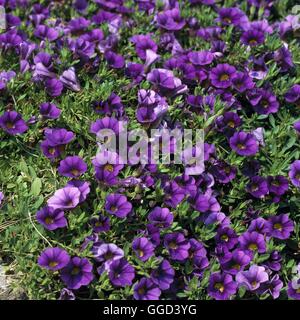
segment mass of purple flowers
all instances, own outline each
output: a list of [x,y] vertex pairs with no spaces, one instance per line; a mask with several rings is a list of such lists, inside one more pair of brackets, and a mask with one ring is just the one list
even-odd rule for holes
[[[43,298],[68,299],[124,299],[147,300],[172,299],[300,299],[300,236],[299,232],[300,188],[300,17],[292,10],[297,1],[281,6],[279,0],[253,0],[233,1],[211,0],[84,0],[62,1],[0,0],[0,5],[5,8],[6,28],[0,31],[0,171],[0,209],[6,212],[19,211],[21,224],[29,214],[29,237],[20,240],[25,244],[32,234],[33,240],[24,252],[29,252],[31,258],[20,264],[21,273],[32,275],[28,292],[29,298]],[[101,129],[110,129],[118,140],[122,138],[121,121],[127,121],[129,129],[203,129],[205,170],[199,175],[186,175],[186,166],[172,163],[173,147],[170,141],[171,164],[122,163],[119,152],[106,151],[105,157],[113,161],[103,163],[104,154],[98,153],[96,139]],[[35,167],[35,177],[30,169],[26,179],[9,163],[15,158],[18,164],[21,160]],[[40,181],[32,184],[32,197],[23,196],[24,186],[34,179]]]

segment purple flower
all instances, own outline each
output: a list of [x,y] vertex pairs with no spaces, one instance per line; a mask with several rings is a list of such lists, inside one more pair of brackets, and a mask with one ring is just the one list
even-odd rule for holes
[[106,197],[105,208],[105,210],[109,213],[118,217],[119,218],[124,218],[131,212],[132,208],[132,203],[128,202],[127,197],[121,194],[111,194]]
[[300,188],[300,160],[297,160],[293,162],[290,167],[289,176],[293,185],[299,188]]
[[248,228],[248,232],[252,232],[255,231],[261,234],[265,235],[268,231],[268,224],[267,220],[264,219],[260,217],[257,218],[252,220],[249,227]]
[[63,72],[59,79],[64,86],[69,89],[75,92],[79,92],[81,90],[80,85],[76,76],[75,69],[72,67]]
[[146,238],[145,237],[141,237],[134,240],[132,244],[132,247],[135,253],[140,260],[144,262],[148,260],[150,257],[154,255],[154,247],[152,243]]
[[59,228],[63,228],[67,226],[67,221],[64,215],[64,212],[60,210],[54,210],[53,208],[46,206],[37,212],[36,217],[37,221],[41,224],[47,229],[50,230],[54,230]]
[[70,180],[72,181],[68,181],[66,187],[74,187],[78,189],[80,193],[79,202],[80,203],[84,202],[86,200],[87,196],[90,192],[90,183],[85,181],[79,180]]
[[246,232],[241,235],[238,240],[239,242],[240,247],[245,250],[248,250],[253,252],[264,253],[266,252],[266,244],[263,235],[255,231],[251,232]]
[[292,86],[285,95],[285,98],[287,102],[296,104],[297,106],[300,102],[300,85],[298,84],[296,84]]
[[236,132],[230,139],[230,147],[238,154],[242,156],[250,156],[255,155],[258,151],[259,148],[258,143],[253,134],[248,133],[241,131],[240,132]]
[[46,129],[45,132],[45,136],[50,146],[63,146],[67,144],[73,140],[74,138],[74,133],[65,129],[56,128]]
[[178,8],[174,8],[174,9],[164,11],[161,13],[157,14],[156,19],[157,23],[159,27],[168,31],[176,31],[180,30],[184,27],[185,23],[184,19],[180,16],[180,12]]
[[102,216],[104,215],[100,215],[97,217],[92,217],[90,221],[91,224],[93,228],[93,232],[98,233],[102,232],[106,232],[110,230],[110,218],[108,217]]
[[[7,72],[3,71],[1,72],[0,73],[0,90],[4,89],[5,87],[6,89],[6,84],[17,75],[16,74],[14,71],[9,71]],[[1,46],[1,37],[0,39],[0,48]]]
[[124,287],[128,285],[132,285],[133,280],[135,277],[135,271],[133,267],[128,263],[126,259],[122,258],[121,259],[115,260],[110,264],[109,277],[110,280],[113,285],[117,287]]
[[156,52],[158,48],[157,44],[151,39],[150,35],[136,35],[130,38],[131,42],[132,42],[135,44],[135,48],[138,56],[143,60],[147,59],[146,58],[146,52],[147,50],[151,50],[154,52]]
[[250,262],[251,261],[251,257],[242,250],[238,249],[233,252],[231,257],[228,261],[221,263],[221,266],[223,270],[233,275],[235,275],[240,271],[244,269]]
[[134,287],[134,292],[133,296],[135,300],[159,300],[160,294],[161,296],[161,291],[155,283],[149,278],[144,277],[140,279],[140,280]]
[[56,105],[52,103],[46,102],[47,103],[42,103],[40,106],[40,114],[42,115],[43,119],[56,119],[60,117],[61,111]]
[[91,263],[85,258],[73,257],[69,262],[67,266],[61,270],[61,278],[65,284],[66,284],[69,289],[78,289],[82,286],[86,286],[87,285],[93,280],[94,276],[92,272],[93,267]]
[[184,261],[188,258],[189,254],[190,243],[186,240],[183,234],[178,232],[174,232],[172,233],[166,234],[164,238],[164,246],[168,249],[170,256],[172,260]]
[[293,126],[293,127],[296,131],[298,135],[299,134],[300,136],[300,121],[296,121]]
[[120,97],[114,93],[112,93],[107,100],[103,101],[98,101],[93,104],[93,107],[96,113],[101,114],[108,116],[110,116],[114,113],[117,116],[121,116],[123,113],[124,108]]
[[22,118],[22,116],[18,113],[14,111],[7,111],[9,112],[4,112],[4,113],[0,118],[0,127],[9,134],[12,135],[21,134],[27,131],[28,127],[26,123]]
[[251,92],[251,96],[249,98],[250,102],[253,107],[254,110],[259,114],[267,114],[275,113],[277,112],[279,108],[279,104],[276,97],[272,92],[262,89],[258,89],[252,94]]
[[290,220],[288,214],[281,214],[279,215],[270,217],[268,221],[268,234],[272,237],[284,240],[289,238],[291,233],[294,229],[294,225],[293,221]]
[[101,273],[105,270],[109,270],[111,263],[114,261],[124,257],[124,253],[122,249],[121,249],[116,245],[112,243],[107,243],[109,244],[103,243],[96,243],[92,248],[92,252],[97,262],[103,262],[103,267],[101,267],[97,272]]
[[179,187],[175,181],[171,181],[171,182],[166,184],[163,189],[164,191],[164,203],[168,206],[173,207],[171,208],[176,208],[179,203],[184,199],[185,195],[185,191],[181,188]]
[[270,176],[267,178],[268,184],[269,192],[274,194],[278,196],[280,196],[286,193],[286,192],[289,188],[289,184],[288,179],[283,176],[279,175],[277,176],[273,176],[275,177]]
[[225,246],[229,249],[231,249],[237,244],[238,240],[238,238],[234,230],[229,227],[222,227],[218,228],[216,237],[215,238],[217,243],[219,243]]
[[214,59],[214,55],[211,52],[207,51],[193,51],[188,54],[189,61],[194,65],[197,66],[202,66],[211,64]]
[[110,129],[112,134],[113,133],[118,134],[121,130],[121,125],[119,121],[116,118],[112,117],[104,117],[106,118],[99,119],[92,123],[90,128],[90,132],[95,134],[97,135],[101,130],[105,130],[105,132],[108,132]]
[[54,195],[47,201],[48,206],[53,208],[54,210],[59,209],[63,210],[66,209],[66,210],[75,208],[79,203],[80,195],[81,195],[79,190],[77,189],[79,188],[71,187],[66,187],[56,191]]
[[57,79],[53,78],[51,79],[47,79],[45,83],[46,92],[51,96],[53,97],[57,97],[60,96],[63,90],[63,85],[61,81]]
[[75,296],[73,292],[70,290],[66,288],[63,288],[60,293],[60,295],[58,299],[59,300],[75,300]]
[[125,61],[123,57],[123,56],[117,54],[112,51],[106,51],[104,55],[105,58],[108,64],[111,68],[118,69],[122,69],[125,65]]
[[149,214],[148,216],[148,220],[156,227],[161,228],[167,228],[171,226],[173,222],[173,215],[168,208],[155,207]]
[[264,33],[260,31],[253,29],[249,29],[251,30],[246,31],[242,34],[241,41],[243,44],[251,46],[256,46],[261,44],[264,43],[265,39]]
[[211,70],[209,77],[213,86],[224,89],[229,87],[232,85],[232,81],[235,76],[236,72],[236,68],[228,64],[219,64]]
[[224,25],[230,25],[232,24],[237,27],[245,28],[247,27],[249,23],[248,18],[245,13],[241,10],[235,7],[231,7],[233,8],[221,8],[218,12],[220,17],[216,20],[219,21]]
[[166,290],[170,288],[170,286],[173,282],[174,281],[175,271],[172,267],[168,260],[164,259],[162,261],[156,269],[151,272],[151,278],[154,283],[162,290]]
[[255,176],[253,177],[252,177],[249,183],[246,188],[247,192],[249,192],[253,197],[258,198],[262,198],[266,195],[268,194],[269,190],[267,180],[264,178],[259,176]]
[[258,291],[259,294],[266,294],[266,293],[270,294],[273,298],[273,299],[277,299],[279,297],[280,293],[281,290],[283,286],[283,282],[280,279],[278,274],[275,274],[269,281],[265,282],[262,283],[259,288]]
[[266,282],[270,279],[269,278],[268,274],[263,266],[252,265],[247,271],[240,271],[236,276],[236,280],[240,286],[246,286],[246,288],[250,291],[254,291],[258,289],[262,283]]
[[3,192],[0,191],[0,207],[2,203],[2,202],[4,198],[4,196]]
[[57,39],[59,35],[58,31],[53,28],[51,28],[45,25],[38,25],[34,32],[34,36],[41,39],[46,39],[51,42]]
[[60,175],[72,178],[77,178],[81,175],[86,172],[87,168],[87,166],[85,162],[78,156],[70,156],[63,159],[65,160],[60,161],[60,164],[58,168],[58,171]]
[[66,251],[58,247],[54,247],[52,248],[48,248],[44,250],[41,254],[38,259],[38,263],[41,267],[54,271],[59,270],[63,268],[69,263],[70,259],[70,257]]
[[236,293],[237,286],[233,279],[231,275],[224,273],[216,272],[211,274],[209,279],[208,294],[213,298],[217,300],[226,300],[230,299],[230,297]]
[[293,280],[288,282],[288,288],[287,292],[289,297],[296,300],[300,300],[300,279],[296,280]]
[[233,81],[233,87],[240,93],[250,90],[254,88],[255,84],[252,79],[247,73],[241,72],[237,72],[234,77],[232,83]]

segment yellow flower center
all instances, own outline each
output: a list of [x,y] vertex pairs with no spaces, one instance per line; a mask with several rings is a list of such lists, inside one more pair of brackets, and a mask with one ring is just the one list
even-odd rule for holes
[[223,284],[221,283],[216,283],[214,286],[214,288],[221,292],[222,294],[224,292],[225,288]]

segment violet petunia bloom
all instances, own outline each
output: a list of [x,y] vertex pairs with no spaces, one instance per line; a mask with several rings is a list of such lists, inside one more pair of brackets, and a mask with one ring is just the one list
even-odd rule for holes
[[28,127],[26,123],[22,118],[22,116],[18,113],[14,111],[7,111],[9,112],[4,112],[4,114],[0,116],[0,127],[9,134],[12,135],[21,134],[27,131]]
[[285,95],[285,100],[290,103],[293,103],[297,105],[300,103],[300,86],[299,84],[295,84],[289,89]]
[[299,134],[300,136],[300,120],[298,121],[296,121],[293,126],[293,127],[296,131],[298,135]]
[[61,81],[57,79],[53,78],[51,79],[47,79],[45,83],[46,92],[52,97],[56,97],[60,96],[63,90],[63,85]]
[[148,216],[148,220],[156,227],[161,228],[167,228],[171,226],[174,218],[173,215],[168,208],[155,207],[149,214]]
[[209,77],[213,86],[217,88],[225,89],[231,86],[233,78],[235,77],[236,71],[235,67],[232,66],[228,64],[219,64],[211,70]]
[[249,227],[248,228],[248,232],[252,232],[255,231],[261,234],[265,235],[268,231],[268,221],[263,218],[259,217],[257,218],[252,220]]
[[233,279],[231,275],[224,273],[216,272],[211,274],[209,279],[208,294],[213,298],[217,300],[227,300],[231,298],[231,296],[235,294],[237,289],[237,286]]
[[70,156],[63,159],[65,160],[60,161],[60,166],[59,164],[58,170],[59,174],[63,176],[73,178],[77,178],[81,175],[86,172],[87,168],[87,164],[83,161],[81,157],[77,156]]
[[266,114],[266,115],[277,112],[279,108],[279,104],[275,95],[270,91],[262,89],[258,89],[251,92],[251,94],[247,96],[254,110],[259,114]]
[[2,203],[3,202],[4,196],[3,192],[0,191],[0,207]]
[[254,155],[258,152],[259,148],[258,143],[253,134],[241,131],[240,132],[236,132],[230,139],[230,145],[231,149],[235,151],[238,154],[242,156],[250,156]]
[[249,250],[251,252],[265,253],[266,251],[266,245],[265,240],[263,235],[255,231],[251,232],[246,232],[241,235],[238,240],[239,242],[240,247],[245,250]]
[[250,291],[254,291],[258,289],[262,283],[266,282],[270,279],[269,278],[268,274],[263,266],[252,265],[247,271],[240,271],[236,276],[236,280],[240,286],[244,286]]
[[156,269],[151,272],[151,278],[154,283],[162,290],[166,290],[170,288],[170,286],[173,282],[174,281],[175,271],[172,267],[168,260],[164,259],[162,261]]
[[171,70],[163,69],[159,68],[161,69],[153,69],[147,76],[147,80],[157,88],[162,96],[166,95],[167,96],[173,96],[185,93],[188,89],[186,85],[182,84],[181,80],[179,78],[175,77],[173,72]]
[[109,194],[106,198],[105,206],[105,210],[109,213],[119,218],[124,218],[130,213],[132,209],[132,205],[127,199],[127,197],[121,194]]
[[106,232],[110,230],[110,218],[108,217],[102,216],[104,215],[100,215],[97,217],[92,217],[90,220],[90,222],[93,228],[93,232],[98,233],[102,232]]
[[278,196],[280,196],[284,194],[288,191],[289,187],[289,184],[288,179],[283,176],[279,175],[275,176],[270,176],[267,178],[268,184],[269,192]]
[[147,261],[150,257],[154,255],[154,247],[152,243],[146,237],[142,237],[140,238],[136,238],[132,243],[132,247],[136,255],[140,260],[144,262]]
[[240,93],[242,93],[248,90],[250,90],[254,88],[255,84],[253,81],[253,80],[247,73],[241,72],[237,72],[234,77],[232,81],[233,83],[233,87]]
[[108,274],[110,281],[114,286],[119,287],[123,287],[132,285],[133,280],[135,277],[135,271],[134,267],[129,264],[125,258],[121,258],[121,259],[114,260],[110,265],[110,270]]
[[279,239],[284,240],[289,238],[294,229],[294,223],[291,219],[290,221],[288,214],[281,214],[279,215],[270,217],[268,221],[268,235],[275,238]]
[[59,300],[75,300],[75,296],[73,292],[70,290],[66,288],[63,288],[60,293],[60,295],[58,299]]
[[265,39],[264,33],[258,30],[253,29],[249,29],[251,30],[246,31],[242,34],[241,41],[243,44],[251,46],[256,46],[264,43]]
[[287,293],[289,298],[297,300],[300,300],[300,279],[296,279],[298,280],[292,280],[288,282],[288,286]]
[[80,198],[81,194],[77,187],[66,187],[56,191],[54,195],[47,201],[48,206],[53,208],[54,210],[58,209],[65,210],[69,210],[75,208],[79,203]]
[[134,287],[134,292],[133,296],[135,300],[159,300],[160,294],[161,296],[161,291],[155,283],[149,278],[144,277],[139,280],[139,281]]
[[90,132],[97,135],[103,131],[103,132],[110,133],[111,133],[112,136],[113,134],[118,135],[122,129],[121,124],[116,118],[112,117],[106,117],[97,120],[91,124],[90,128]]
[[172,260],[183,261],[187,259],[189,255],[190,244],[187,240],[182,233],[177,232],[173,232],[173,233],[166,234],[164,238],[164,246],[168,249],[170,256]]
[[79,92],[81,89],[79,82],[76,75],[75,71],[76,70],[72,67],[63,72],[59,79],[62,84],[67,88],[75,92]]
[[114,113],[117,116],[122,116],[124,110],[124,106],[123,105],[120,97],[114,93],[111,93],[107,100],[103,101],[97,101],[93,103],[93,109],[94,109],[96,113],[103,115],[110,116]]
[[275,274],[269,281],[265,282],[262,283],[257,291],[260,294],[266,294],[266,293],[271,295],[273,299],[277,299],[280,295],[281,290],[283,287],[283,283],[280,279],[278,274]]
[[221,22],[223,25],[227,26],[232,24],[233,25],[237,27],[239,27],[243,29],[247,29],[249,22],[247,15],[241,10],[238,8],[234,7],[230,7],[228,8],[222,8],[218,11],[219,15],[217,21]]
[[245,267],[250,263],[251,259],[251,257],[246,253],[242,250],[238,249],[233,252],[231,257],[228,261],[221,263],[222,270],[229,273],[233,275],[235,275],[240,271],[244,270]]
[[249,183],[246,188],[246,191],[250,193],[253,197],[258,198],[262,198],[268,194],[269,192],[268,184],[266,179],[262,177],[258,176],[253,176],[255,177],[252,177]]
[[45,136],[50,146],[59,146],[61,147],[69,143],[73,140],[75,136],[73,132],[65,129],[55,128],[49,128],[45,129]]
[[51,230],[55,230],[59,228],[63,228],[67,226],[67,221],[62,210],[54,210],[53,208],[46,206],[37,212],[36,217],[37,221],[41,224],[47,229],[53,231]]
[[40,109],[39,110],[41,115],[43,119],[55,119],[59,118],[60,114],[61,114],[61,110],[54,104],[53,103],[45,102],[40,105]]
[[292,183],[295,187],[300,188],[300,160],[296,160],[291,164],[289,173],[289,177]]
[[[16,76],[16,73],[13,71],[9,71],[7,72],[3,71],[1,72],[0,73],[0,90],[4,89],[6,88],[6,84]],[[0,39],[0,43],[1,45],[1,41]]]
[[63,268],[69,263],[70,259],[70,257],[66,251],[58,247],[54,247],[52,248],[48,248],[44,250],[41,254],[38,259],[38,264],[42,267],[50,270],[55,271],[59,270]]
[[103,264],[98,271],[99,274],[106,270],[106,271],[110,269],[110,264],[114,261],[124,257],[124,251],[116,245],[112,243],[107,243],[109,244],[103,243],[95,243],[92,248],[92,252],[97,262],[102,262]]
[[209,51],[193,51],[188,54],[189,61],[194,65],[197,66],[203,66],[208,65],[212,63],[214,59],[214,55]]
[[136,35],[130,38],[131,42],[135,44],[135,48],[138,56],[143,60],[146,60],[146,52],[147,50],[151,50],[154,52],[156,52],[158,48],[157,44],[151,39],[150,35]]
[[159,27],[168,31],[176,31],[180,30],[185,26],[185,22],[183,18],[180,16],[180,12],[178,8],[174,8],[174,9],[164,11],[156,15],[156,20]]
[[123,57],[123,56],[120,55],[115,53],[112,51],[106,51],[104,55],[105,58],[108,64],[111,68],[118,69],[122,69],[125,65],[125,61]]
[[87,286],[93,280],[94,276],[92,272],[93,268],[92,264],[86,258],[74,257],[69,261],[69,262],[66,267],[64,267],[61,271],[61,278],[66,285],[69,289],[78,289],[82,286]]
[[44,40],[46,39],[51,42],[56,40],[58,38],[59,34],[59,32],[54,28],[49,27],[45,25],[38,25],[34,32],[34,36],[40,39]]
[[235,231],[229,227],[225,226],[227,227],[219,227],[217,231],[217,235],[216,235],[215,239],[217,243],[227,247],[228,249],[232,249],[236,245],[238,241],[238,237]]

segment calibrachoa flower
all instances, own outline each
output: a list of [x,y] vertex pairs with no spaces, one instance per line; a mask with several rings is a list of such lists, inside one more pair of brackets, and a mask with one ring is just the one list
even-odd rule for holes
[[289,176],[293,185],[299,188],[300,188],[300,160],[297,160],[293,162],[290,167]]
[[60,162],[58,169],[59,174],[60,174],[67,177],[73,178],[77,178],[81,175],[86,172],[87,168],[87,166],[85,162],[78,156],[69,156]]
[[266,251],[266,244],[264,238],[264,236],[255,231],[251,232],[246,232],[239,237],[239,243],[241,248],[245,250],[248,250],[254,252],[265,253]]
[[82,286],[86,286],[87,285],[93,280],[94,276],[92,272],[93,267],[91,263],[85,258],[73,257],[66,266],[61,271],[61,277],[63,281],[69,289],[78,289]]
[[148,217],[149,221],[155,226],[159,228],[166,228],[171,226],[173,222],[173,215],[168,208],[155,207],[149,214]]
[[227,300],[231,298],[231,296],[235,294],[237,289],[237,286],[233,279],[231,275],[225,273],[215,272],[216,273],[212,273],[209,280],[208,293],[211,297],[217,300]]
[[38,259],[38,264],[43,267],[50,270],[54,271],[59,270],[63,268],[69,263],[70,259],[70,257],[66,251],[58,247],[53,247],[55,248],[48,248],[44,250],[41,254]]
[[96,243],[92,248],[93,255],[95,256],[96,261],[105,263],[104,264],[104,270],[108,270],[110,265],[112,261],[117,260],[123,257],[124,253],[122,249],[121,249],[116,245],[112,243],[104,244],[106,243]]
[[109,278],[111,282],[114,286],[120,287],[124,287],[128,285],[131,285],[133,280],[135,276],[135,272],[133,267],[128,263],[126,259],[122,258],[120,259],[114,260],[110,265]]
[[111,194],[107,196],[105,206],[105,210],[109,213],[118,217],[119,218],[124,218],[131,212],[132,208],[132,204],[128,201],[126,196],[119,194]]
[[269,280],[269,276],[264,267],[259,266],[255,265],[252,265],[247,271],[243,271],[239,272],[236,276],[236,279],[240,286],[241,285],[245,285],[248,290],[253,291],[257,290],[260,286],[263,283]]
[[56,210],[51,207],[47,206],[37,212],[36,217],[37,221],[41,224],[47,229],[50,230],[54,230],[59,228],[63,228],[67,226],[67,221],[64,215],[64,212],[60,210]]
[[81,194],[80,193],[79,189],[74,187],[66,187],[56,191],[54,195],[48,200],[48,206],[54,209],[68,210],[71,209],[75,208],[79,203]]
[[190,243],[186,240],[183,234],[178,232],[173,232],[175,233],[170,233],[165,236],[164,239],[164,243],[165,247],[169,250],[169,252],[171,259],[181,261],[186,260],[189,255],[188,251],[190,247]]
[[56,105],[52,103],[49,103],[45,102],[47,103],[42,103],[40,106],[40,112],[41,116],[45,119],[56,119],[60,117],[61,111]]
[[140,280],[134,287],[134,292],[133,296],[135,300],[158,300],[161,294],[161,291],[155,283],[149,278],[142,277]]
[[242,156],[250,156],[255,155],[258,151],[259,147],[257,141],[253,135],[253,134],[240,131],[242,132],[236,132],[230,139],[230,147],[238,154]]
[[268,231],[269,235],[275,238],[282,239],[288,239],[290,236],[291,232],[293,232],[294,228],[294,223],[289,218],[288,214],[281,214],[279,215],[270,217],[268,221],[269,230]]
[[174,281],[175,271],[172,267],[168,260],[164,259],[155,270],[152,271],[151,276],[152,281],[162,290],[166,290],[170,288],[170,286],[173,282]]
[[141,237],[134,240],[132,244],[132,247],[135,253],[140,260],[144,262],[148,260],[150,257],[154,255],[154,247],[152,243],[146,238],[145,237]]
[[217,88],[222,88],[224,89],[229,87],[232,85],[232,81],[235,75],[236,71],[235,67],[232,66],[228,64],[220,64],[211,70],[210,75],[211,84]]
[[13,135],[20,134],[21,134],[28,130],[28,127],[26,123],[22,118],[22,116],[18,113],[14,111],[8,111],[10,112],[6,112],[1,116],[0,117],[0,127],[9,134]]

